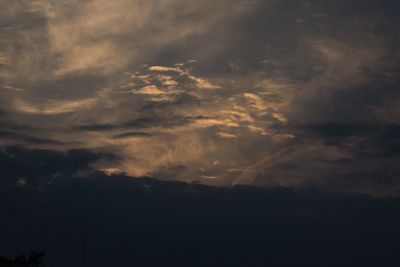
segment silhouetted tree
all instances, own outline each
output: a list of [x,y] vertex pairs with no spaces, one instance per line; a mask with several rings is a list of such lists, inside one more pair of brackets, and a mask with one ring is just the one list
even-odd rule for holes
[[19,266],[28,266],[27,263],[27,261],[24,255],[21,255],[17,256],[14,260],[14,265]]
[[13,263],[13,260],[7,259],[9,258],[1,257],[0,258],[0,266],[5,266]]
[[31,251],[31,253],[28,259],[23,255],[21,255],[17,256],[14,260],[8,259],[4,257],[0,257],[0,267],[44,267],[43,257],[45,256],[45,252],[39,252]]
[[44,267],[43,258],[45,256],[45,252],[39,252],[31,251],[31,253],[28,260],[28,266],[31,267]]

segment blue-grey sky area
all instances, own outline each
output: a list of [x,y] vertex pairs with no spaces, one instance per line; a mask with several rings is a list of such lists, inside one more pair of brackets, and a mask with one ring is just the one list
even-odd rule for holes
[[400,0],[35,0],[0,0],[0,256],[13,257],[30,249],[46,251],[48,266],[399,266],[400,142]]

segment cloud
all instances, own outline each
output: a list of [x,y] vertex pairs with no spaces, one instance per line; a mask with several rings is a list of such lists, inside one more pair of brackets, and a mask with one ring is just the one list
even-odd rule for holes
[[222,132],[218,132],[217,135],[222,138],[229,138],[227,139],[232,138],[236,138],[237,136],[233,134]]
[[173,67],[159,66],[151,66],[148,68],[150,71],[165,72],[176,72],[180,74],[184,74],[185,73],[181,68],[177,67]]
[[[46,250],[46,265],[70,266],[82,260],[81,253],[71,253],[83,239],[86,246],[88,263],[98,266],[111,266],[117,257],[121,265],[186,265],[194,258],[199,258],[194,266],[204,266],[216,263],[220,266],[267,265],[317,265],[332,257],[331,262],[336,265],[365,265],[382,263],[389,266],[399,265],[396,248],[400,219],[397,211],[400,206],[399,200],[375,198],[358,195],[334,194],[330,192],[317,192],[309,188],[295,190],[281,187],[265,189],[248,186],[212,187],[194,183],[168,182],[142,178],[133,179],[123,175],[93,173],[85,175],[46,179],[47,174],[43,173],[45,183],[32,184],[32,174],[25,176],[26,183],[19,179],[18,184],[6,192],[0,186],[0,207],[3,212],[0,233],[5,242],[0,243],[0,249],[5,257],[14,257],[28,249]],[[44,162],[45,167],[54,157],[44,157],[40,151],[32,151],[27,154]],[[20,167],[25,167],[30,158],[18,152]],[[71,157],[59,157],[69,166]],[[319,251],[312,257],[304,256],[309,251]],[[332,247],[341,247],[341,251],[332,251]],[[113,249],[116,244],[124,244],[117,250]],[[284,257],[288,252],[295,257]],[[384,230],[370,232],[372,228]],[[29,227],[22,227],[29,221]],[[376,241],[382,245],[375,246]],[[216,178],[208,175],[208,179]]]
[[139,1],[119,0],[112,3],[104,0],[91,0],[84,3],[73,1],[38,0],[29,2],[15,1],[2,11],[3,22],[1,30],[4,35],[0,49],[1,66],[7,63],[7,69],[1,73],[1,77],[10,81],[23,80],[27,82],[49,80],[62,76],[74,75],[81,73],[103,75],[108,75],[120,71],[129,66],[138,66],[153,57],[167,46],[179,44],[182,40],[211,32],[220,21],[233,19],[238,15],[246,11],[251,7],[242,4],[243,0],[237,0],[237,5],[226,5],[226,0],[216,3],[208,0],[200,3],[188,3],[182,0],[147,2]]
[[15,99],[14,106],[17,111],[26,113],[31,114],[39,114],[52,115],[71,112],[74,112],[78,110],[87,109],[91,107],[96,103],[96,99],[89,99],[70,101],[47,101],[41,105],[37,105],[36,103],[31,103],[23,101],[25,100]]
[[114,136],[114,138],[118,139],[121,138],[127,138],[148,137],[152,136],[151,134],[143,132],[127,132],[125,133],[119,134]]
[[[141,58],[141,54],[151,55],[151,50],[176,42],[195,34],[200,34],[208,30],[223,17],[236,12],[235,8],[224,8],[222,15],[216,16],[218,8],[222,3],[217,3],[215,8],[211,8],[210,1],[199,3],[188,3],[181,0],[149,2],[119,0],[112,3],[102,0],[92,0],[85,3],[78,3],[72,2],[64,8],[52,1],[51,6],[59,16],[50,20],[49,29],[52,52],[61,56],[62,64],[58,73],[61,74],[76,71],[94,70],[104,72],[116,71]],[[122,40],[129,40],[129,42],[122,42]]]
[[91,165],[103,158],[111,158],[112,156],[106,154],[96,153],[86,150],[69,150],[64,152],[44,149],[28,149],[22,146],[2,146],[0,153],[1,162],[0,167],[3,177],[0,181],[2,185],[2,190],[6,190],[11,186],[20,184],[21,178],[26,185],[35,186],[42,186],[60,176],[69,175],[78,175],[79,172],[92,171]]
[[62,142],[50,139],[40,138],[21,133],[9,131],[0,131],[0,137],[2,137],[3,141],[1,142],[2,144],[5,140],[9,140],[11,144],[15,143],[19,141],[25,142],[29,144],[48,145],[56,145],[54,146],[66,144]]
[[153,85],[149,85],[139,89],[135,90],[135,94],[152,95],[154,96],[165,95],[171,94],[171,92],[159,90],[157,86]]
[[170,87],[176,87],[178,84],[178,82],[173,79],[173,77],[166,75],[160,75],[157,77],[163,86]]
[[400,158],[399,129],[400,120],[399,67],[399,1],[358,0],[354,1],[310,1],[306,3],[289,0],[208,0],[196,1],[174,0],[86,0],[0,0],[0,206],[2,213],[0,224],[0,252],[13,254],[25,249],[45,249],[49,255],[47,265],[75,266],[82,258],[73,251],[86,239],[88,265],[101,266],[125,265],[222,266],[294,265],[321,266],[329,258],[332,265],[366,266],[371,265],[398,266]]
[[198,88],[208,90],[221,89],[221,87],[213,84],[209,81],[203,78],[193,77],[195,76],[189,76],[190,79],[195,82],[195,83]]
[[[150,175],[157,178],[202,182],[215,185],[227,185],[235,183],[252,183],[265,186],[275,184],[296,187],[305,184],[376,194],[382,191],[393,193],[388,182],[373,193],[372,189],[378,173],[385,173],[389,182],[395,183],[397,171],[394,167],[397,145],[389,133],[379,128],[393,127],[398,124],[397,107],[398,98],[398,37],[392,34],[399,23],[389,10],[394,4],[381,5],[371,0],[359,5],[352,3],[331,4],[328,0],[305,6],[294,1],[212,1],[190,2],[179,0],[150,2],[121,0],[111,2],[103,0],[67,1],[16,1],[1,10],[0,75],[0,103],[2,108],[3,144],[16,144],[45,149],[81,149],[109,152],[119,156],[117,160],[96,162],[94,168],[120,171],[133,176]],[[367,179],[353,178],[354,182],[342,182],[353,174]],[[362,165],[373,166],[367,173],[362,172]]]
[[8,61],[6,56],[1,56],[0,54],[0,65],[6,65]]

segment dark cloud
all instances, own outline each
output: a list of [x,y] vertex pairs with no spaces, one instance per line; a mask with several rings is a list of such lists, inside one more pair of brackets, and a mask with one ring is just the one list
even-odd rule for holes
[[45,251],[48,266],[75,266],[83,264],[82,247],[84,242],[89,266],[399,266],[400,152],[400,53],[400,2],[372,0],[335,1],[327,0],[208,0],[196,1],[174,0],[86,0],[0,0],[0,256],[13,257],[30,250]]
[[375,124],[340,123],[327,123],[325,124],[309,125],[302,127],[308,136],[313,136],[317,139],[320,139],[328,145],[346,148],[353,153],[353,160],[361,158],[367,160],[374,160],[374,163],[391,159],[397,159],[400,155],[400,143],[398,137],[400,133],[400,129],[399,125]]
[[330,123],[312,124],[300,127],[299,128],[308,132],[316,134],[321,137],[327,139],[337,139],[349,137],[364,136],[369,136],[374,135],[379,137],[383,140],[388,137],[394,137],[399,134],[400,129],[400,125],[394,124],[385,124],[363,123],[339,123],[341,122],[334,123]]
[[280,153],[276,153],[270,158],[276,161],[274,165],[264,169],[256,178],[256,183],[267,184],[291,185],[298,182],[296,186],[307,184],[316,188],[322,188],[350,192],[364,192],[369,194],[382,196],[387,195],[396,196],[399,191],[399,178],[400,170],[397,163],[399,159],[399,125],[385,124],[361,123],[332,123],[312,124],[296,128],[296,137],[304,142],[302,147],[297,140],[291,144],[291,149]]
[[[397,2],[372,0],[351,2],[274,0],[263,1],[227,0],[192,2],[178,0],[149,2],[124,0],[111,2],[103,0],[69,1],[15,1],[0,11],[0,104],[1,136],[4,145],[17,144],[48,150],[71,149],[108,152],[117,155],[119,160],[100,160],[94,168],[111,172],[123,172],[133,176],[149,175],[159,179],[193,180],[222,185],[238,183],[272,185],[300,186],[306,184],[317,184],[345,191],[349,189],[338,177],[353,177],[354,185],[371,188],[369,178],[364,180],[354,177],[382,177],[387,188],[395,188],[397,170],[393,164],[398,158],[399,92],[399,19]],[[363,166],[372,166],[366,171],[362,171]],[[174,166],[186,166],[175,170]]]
[[77,175],[79,172],[92,171],[91,165],[104,158],[112,159],[112,155],[102,154],[97,154],[87,150],[69,150],[65,152],[61,152],[52,150],[36,149],[28,149],[21,146],[8,146],[2,148],[0,152],[0,168],[1,176],[0,183],[2,186],[2,190],[8,190],[10,186],[18,186],[21,182],[20,186],[29,185],[40,186],[44,185],[48,182],[51,182],[58,177],[62,177],[66,175]]
[[64,145],[65,143],[58,141],[50,139],[47,139],[39,138],[15,132],[7,131],[0,131],[0,137],[4,139],[8,139],[11,141],[16,142],[21,141],[29,144],[46,145]]
[[141,132],[128,132],[126,133],[119,134],[114,136],[114,138],[118,139],[121,138],[138,137],[149,137],[153,135],[147,133]]
[[388,266],[398,266],[397,240],[400,236],[398,226],[400,219],[398,215],[399,201],[394,199],[378,199],[364,196],[321,193],[308,189],[269,188],[263,189],[247,186],[240,186],[216,188],[192,183],[168,182],[119,176],[108,176],[97,174],[76,178],[66,177],[44,186],[41,191],[29,190],[29,184],[0,195],[2,216],[0,233],[4,242],[0,242],[0,249],[4,256],[12,257],[20,253],[33,249],[46,251],[45,264],[61,266],[79,265],[83,262],[82,246],[84,241],[86,249],[86,259],[89,265],[106,266],[118,263],[118,266],[160,266],[208,266],[212,265],[225,266],[264,266],[268,265],[293,266],[319,266],[328,264],[344,266],[375,266],[381,264]]
[[191,123],[197,119],[201,119],[206,118],[201,116],[195,117],[157,117],[144,117],[114,125],[107,124],[91,125],[87,125],[77,126],[76,129],[83,131],[104,131],[113,130],[134,128],[143,129],[147,128],[156,127],[169,128],[178,126],[182,126]]

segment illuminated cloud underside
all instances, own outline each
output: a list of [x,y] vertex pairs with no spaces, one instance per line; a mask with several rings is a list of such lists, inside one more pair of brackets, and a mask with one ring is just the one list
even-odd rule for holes
[[[295,1],[284,1],[287,6],[281,13],[277,1],[218,0],[194,1],[173,0],[167,1],[97,0],[81,1],[44,0],[7,2],[0,0],[0,4],[5,7],[0,13],[0,123],[4,129],[2,144],[62,150],[83,148],[115,154],[116,159],[96,162],[94,167],[109,174],[123,172],[133,176],[152,176],[160,179],[197,180],[210,184],[225,185],[237,183],[290,186],[315,185],[376,194],[396,194],[399,169],[395,164],[399,158],[398,143],[392,136],[398,133],[399,118],[398,67],[397,39],[387,36],[383,30],[395,29],[399,21],[375,13],[371,23],[370,9],[360,9],[356,15],[336,17],[335,8],[352,9],[351,3],[333,8],[328,2],[301,4]],[[396,182],[373,187],[378,175],[385,175]],[[356,175],[360,180],[348,180]]]

